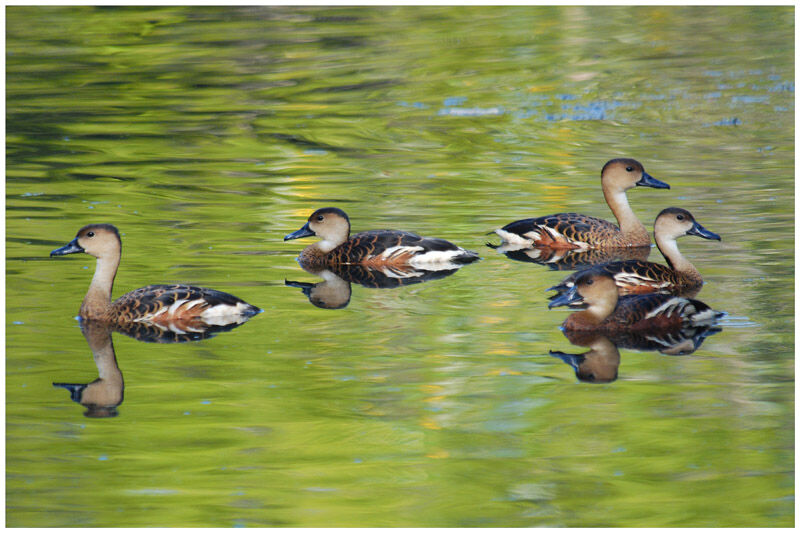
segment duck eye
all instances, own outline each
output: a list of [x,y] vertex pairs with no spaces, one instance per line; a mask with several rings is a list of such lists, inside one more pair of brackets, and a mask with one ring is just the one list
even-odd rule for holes
[[316,217],[317,221],[321,221],[325,218],[324,217],[323,215],[319,215]]
[[631,172],[633,171],[633,167],[631,166],[627,166],[626,169],[626,171]]
[[95,233],[91,231],[87,233],[87,237],[92,237],[96,234]]

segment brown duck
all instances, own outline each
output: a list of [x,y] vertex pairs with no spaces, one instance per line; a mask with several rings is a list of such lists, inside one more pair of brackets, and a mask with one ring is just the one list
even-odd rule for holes
[[[655,243],[666,260],[667,265],[638,260],[615,261],[594,266],[594,270],[605,272],[613,276],[621,295],[657,292],[688,296],[696,295],[703,283],[703,279],[698,270],[680,252],[677,246],[677,239],[686,235],[693,235],[706,239],[721,240],[720,236],[708,230],[696,221],[690,212],[681,208],[672,207],[662,210],[656,218],[654,226]],[[564,279],[560,284],[548,289],[563,293],[573,285],[578,272]]]
[[650,176],[639,162],[633,159],[612,159],[605,164],[601,172],[601,185],[606,202],[619,223],[619,227],[604,220],[575,213],[562,213],[515,221],[495,231],[505,242],[524,247],[547,247],[573,249],[583,249],[613,247],[634,247],[650,245],[649,233],[633,212],[628,203],[626,191],[636,186],[644,186],[662,189],[669,189],[669,185]]
[[192,323],[221,325],[245,321],[262,310],[230,294],[216,290],[186,285],[150,285],[130,292],[112,301],[111,296],[114,279],[121,259],[121,240],[117,228],[109,224],[91,224],[80,229],[74,239],[66,245],[51,252],[50,257],[78,253],[87,253],[97,258],[95,273],[79,311],[80,318],[120,324],[139,321],[157,324],[161,322],[180,322],[186,327],[190,327]]
[[635,331],[677,329],[688,327],[698,327],[714,324],[723,314],[712,309],[701,301],[665,294],[654,294],[619,296],[615,280],[610,274],[592,269],[582,272],[576,277],[573,286],[550,302],[549,308],[566,305],[573,306],[582,306],[584,310],[573,312],[561,326],[567,331],[591,331],[615,333],[621,331]]
[[407,265],[421,269],[429,270],[452,269],[455,265],[468,263],[479,259],[478,254],[459,247],[443,239],[422,237],[412,233],[394,230],[377,230],[361,232],[350,236],[350,221],[346,213],[339,208],[329,207],[316,210],[308,219],[305,225],[298,230],[285,236],[283,240],[288,240],[317,235],[323,239],[307,247],[300,254],[299,261],[305,265],[320,266],[341,264],[358,265],[377,268]]

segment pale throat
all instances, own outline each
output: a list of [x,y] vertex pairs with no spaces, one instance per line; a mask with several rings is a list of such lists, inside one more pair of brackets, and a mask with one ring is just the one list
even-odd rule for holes
[[327,239],[322,240],[317,242],[314,246],[320,251],[324,253],[327,253],[333,250],[341,244],[343,243]]
[[613,298],[591,304],[585,311],[589,315],[598,323],[606,319],[615,310],[617,303],[617,298]]
[[617,219],[621,232],[626,233],[631,233],[644,231],[646,234],[646,230],[643,225],[634,214],[628,202],[627,196],[625,191],[618,191],[605,194],[607,203]]
[[111,301],[112,288],[116,272],[120,261],[119,257],[114,258],[98,258],[96,264],[96,269],[86,296],[84,300],[82,308],[87,308],[96,309],[108,307]]
[[683,257],[678,248],[676,239],[672,238],[668,239],[661,238],[657,238],[656,243],[663,256],[667,259],[673,269],[679,271],[697,271],[688,260]]

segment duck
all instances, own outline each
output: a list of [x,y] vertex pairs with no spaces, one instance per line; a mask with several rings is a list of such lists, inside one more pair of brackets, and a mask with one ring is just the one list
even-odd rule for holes
[[561,306],[580,306],[584,309],[574,312],[563,322],[562,327],[565,331],[587,331],[616,333],[622,331],[659,331],[692,327],[697,328],[713,325],[724,313],[715,311],[702,301],[666,294],[651,294],[620,296],[613,275],[591,269],[582,272],[575,278],[574,285],[549,303],[549,308]]
[[659,189],[670,189],[668,184],[654,178],[646,172],[642,164],[635,159],[625,158],[610,159],[603,167],[601,173],[601,185],[606,202],[619,223],[619,227],[605,220],[576,213],[561,213],[516,221],[494,231],[503,239],[504,243],[524,247],[544,247],[574,249],[588,249],[612,247],[644,247],[650,245],[650,237],[648,232],[629,206],[626,191],[637,186],[644,186]]
[[378,268],[387,267],[396,267],[406,265],[420,269],[431,270],[452,269],[454,264],[464,264],[476,261],[481,257],[475,252],[469,251],[443,239],[423,237],[409,232],[394,230],[376,230],[361,232],[350,236],[350,221],[348,215],[341,209],[334,207],[327,207],[315,210],[300,229],[285,236],[284,241],[312,236],[320,236],[321,240],[305,248],[298,258],[301,264],[316,267],[331,265],[359,265]]
[[121,258],[121,240],[118,229],[110,224],[89,224],[80,229],[73,240],[64,246],[50,252],[51,257],[79,253],[87,253],[97,259],[95,272],[86,295],[80,307],[79,318],[87,320],[94,320],[114,324],[121,324],[133,322],[145,322],[153,324],[181,321],[185,326],[192,321],[212,325],[222,325],[234,322],[243,322],[262,311],[261,309],[225,292],[212,289],[179,284],[171,285],[149,285],[127,293],[113,301],[111,299],[113,284]]
[[[590,267],[602,271],[613,276],[620,295],[660,292],[686,296],[695,296],[703,282],[703,278],[697,269],[680,252],[677,245],[677,239],[687,235],[693,235],[705,239],[721,241],[721,237],[702,226],[687,209],[676,207],[667,207],[657,215],[654,225],[654,234],[656,245],[666,260],[667,265],[635,259],[603,263]],[[563,293],[574,283],[577,273],[569,276],[557,285],[547,289]]]

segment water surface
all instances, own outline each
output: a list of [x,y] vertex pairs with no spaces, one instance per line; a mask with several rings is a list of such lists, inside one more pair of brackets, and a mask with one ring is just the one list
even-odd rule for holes
[[[442,526],[791,526],[794,522],[794,26],[793,7],[662,7],[148,8],[86,7],[7,7],[6,320],[6,518],[8,526]],[[547,309],[545,290],[569,273],[511,259],[485,246],[488,232],[516,219],[563,211],[610,218],[597,179],[606,159],[633,156],[671,190],[637,188],[628,194],[632,207],[648,228],[664,206],[685,207],[722,242],[685,237],[678,244],[707,280],[697,298],[726,313],[721,329],[687,356],[620,348],[618,379],[605,384],[584,383],[552,351],[581,354],[558,329],[567,312]],[[266,310],[245,325],[199,342],[157,344],[113,333],[114,349],[126,388],[115,418],[89,418],[57,383],[89,383],[99,374],[75,317],[95,265],[89,255],[47,258],[88,222],[114,223],[122,232],[123,256],[114,296],[150,283],[187,282],[230,292]],[[294,260],[306,241],[281,241],[315,209],[331,205],[348,211],[355,231],[390,227],[440,237],[481,253],[484,259],[443,278],[384,290],[353,283],[346,307],[317,308],[293,282],[320,283]]]

